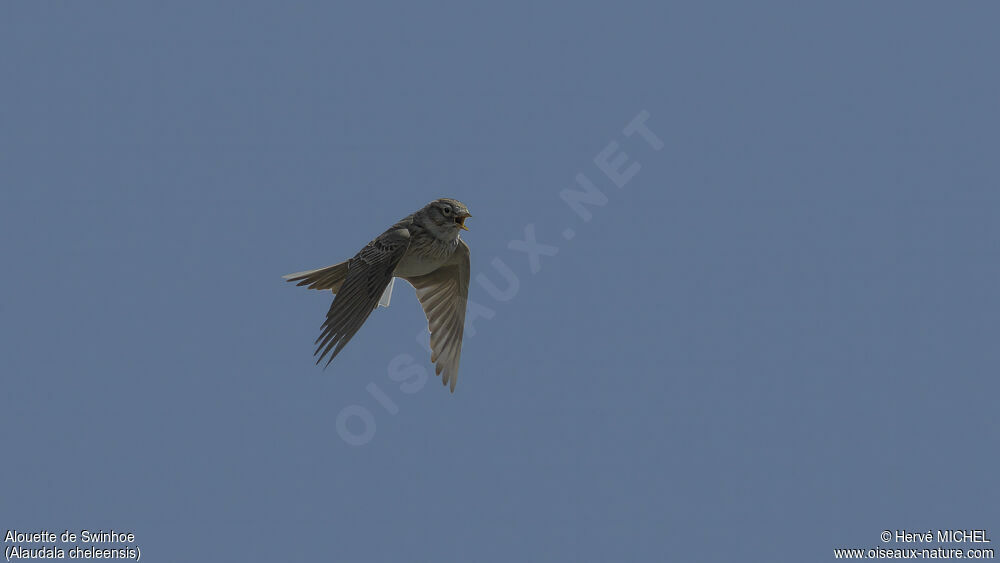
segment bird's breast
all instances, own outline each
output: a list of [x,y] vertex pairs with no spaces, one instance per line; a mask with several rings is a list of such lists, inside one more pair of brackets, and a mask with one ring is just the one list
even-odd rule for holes
[[406,254],[398,263],[393,273],[394,277],[411,277],[424,275],[434,271],[443,264],[443,260],[428,259],[410,254]]
[[425,275],[436,270],[445,264],[449,259],[457,246],[457,239],[454,243],[436,240],[430,241],[422,237],[411,241],[409,248],[397,265],[393,273],[395,277],[409,277]]

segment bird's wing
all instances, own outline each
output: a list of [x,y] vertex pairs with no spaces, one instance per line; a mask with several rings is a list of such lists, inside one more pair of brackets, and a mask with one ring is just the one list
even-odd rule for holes
[[356,256],[349,260],[347,274],[329,309],[321,334],[316,341],[317,365],[332,351],[326,365],[331,362],[355,334],[378,304],[380,298],[393,276],[394,269],[407,250],[409,243],[409,232],[404,228],[398,228],[384,233],[364,247]]
[[448,263],[431,273],[406,279],[416,290],[416,294],[427,317],[430,334],[430,341],[432,353],[431,359],[436,365],[436,373],[442,376],[442,384],[450,384],[450,390],[454,393],[460,360],[470,277],[470,252],[466,243],[459,238],[459,244]]

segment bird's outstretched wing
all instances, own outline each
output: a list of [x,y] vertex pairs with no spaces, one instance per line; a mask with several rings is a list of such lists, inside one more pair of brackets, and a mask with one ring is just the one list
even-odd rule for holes
[[470,277],[470,252],[466,243],[459,238],[459,244],[448,263],[431,273],[421,276],[405,278],[416,290],[416,294],[427,317],[430,334],[430,341],[432,353],[431,359],[436,365],[436,373],[442,375],[442,384],[450,384],[450,390],[454,393],[460,360]]
[[394,269],[407,250],[409,243],[409,232],[403,227],[387,231],[369,243],[355,256],[347,262],[347,274],[330,307],[320,335],[316,340],[317,348],[315,352],[318,364],[329,354],[328,365],[339,353],[359,329],[377,305],[386,287],[392,278]]

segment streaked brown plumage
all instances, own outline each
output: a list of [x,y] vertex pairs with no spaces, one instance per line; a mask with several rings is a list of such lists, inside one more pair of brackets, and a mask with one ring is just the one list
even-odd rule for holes
[[380,298],[394,276],[404,279],[413,286],[427,318],[431,336],[432,361],[444,383],[454,392],[460,360],[470,274],[470,249],[459,236],[459,229],[468,230],[464,225],[465,219],[471,216],[465,204],[450,198],[440,198],[398,222],[369,243],[351,259],[328,267],[285,275],[285,279],[310,289],[329,290],[336,294],[316,343],[317,364],[328,355],[327,366],[352,338],[378,304]]

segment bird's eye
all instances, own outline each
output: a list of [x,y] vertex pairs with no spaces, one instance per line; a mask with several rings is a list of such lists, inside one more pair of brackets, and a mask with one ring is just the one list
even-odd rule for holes
[[444,207],[443,206],[442,211],[444,215],[449,215],[451,212],[451,208],[449,207]]

